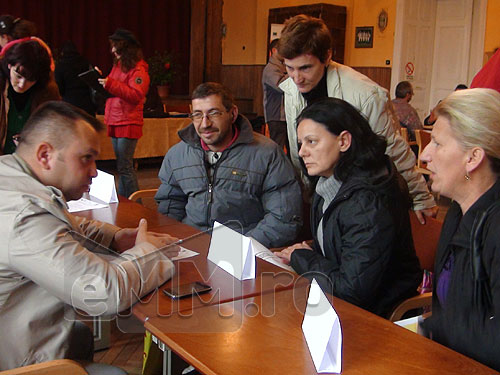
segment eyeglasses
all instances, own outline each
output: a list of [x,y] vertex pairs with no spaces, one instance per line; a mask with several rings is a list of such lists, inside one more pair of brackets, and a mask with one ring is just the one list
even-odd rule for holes
[[[211,110],[211,111],[205,114],[201,112],[195,112],[190,114],[189,117],[192,119],[193,123],[198,124],[202,122],[204,117],[208,118],[207,119],[207,120],[212,121],[216,120],[222,116],[224,112],[217,110]],[[229,111],[224,111],[227,112]]]

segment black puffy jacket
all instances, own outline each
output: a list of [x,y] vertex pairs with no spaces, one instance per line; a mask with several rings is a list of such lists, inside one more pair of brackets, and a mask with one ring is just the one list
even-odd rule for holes
[[[435,277],[431,317],[425,321],[426,326],[431,332],[434,340],[500,371],[500,217],[500,210],[498,206],[500,199],[500,179],[472,205],[464,215],[456,201],[450,206],[442,228],[435,263]],[[437,281],[451,252],[454,260],[448,290],[444,306],[438,300],[436,289]],[[478,260],[478,264],[482,271],[474,272],[473,267],[474,258]],[[485,213],[485,219],[481,226],[479,218]],[[472,249],[475,241],[477,252]]]
[[417,288],[421,280],[421,270],[414,249],[408,212],[410,201],[406,185],[387,157],[386,166],[390,173],[384,175],[358,171],[343,183],[339,191],[324,213],[323,218],[323,240],[325,252],[323,257],[317,237],[317,228],[320,221],[323,199],[315,193],[311,210],[311,229],[314,240],[314,251],[299,249],[293,252],[290,265],[301,274],[310,273],[308,277],[316,277],[323,290],[349,302],[382,316],[386,316],[400,301],[417,294]]

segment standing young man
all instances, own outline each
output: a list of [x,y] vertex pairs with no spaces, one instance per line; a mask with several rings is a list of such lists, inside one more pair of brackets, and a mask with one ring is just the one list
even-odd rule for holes
[[[415,158],[409,147],[395,131],[395,125],[391,110],[387,91],[372,81],[367,77],[344,65],[331,61],[331,35],[325,23],[320,19],[299,14],[287,21],[281,35],[278,51],[283,58],[289,77],[279,86],[284,92],[286,117],[291,159],[296,169],[302,173],[297,143],[296,119],[307,104],[324,97],[333,97],[345,100],[359,110],[367,119],[374,132],[386,138],[388,144],[386,152],[395,164],[398,171],[407,182],[413,202],[413,207],[421,223],[425,222],[424,216],[434,216],[437,212],[437,207],[422,175],[415,171]],[[303,181],[307,184],[307,179],[303,174]]]

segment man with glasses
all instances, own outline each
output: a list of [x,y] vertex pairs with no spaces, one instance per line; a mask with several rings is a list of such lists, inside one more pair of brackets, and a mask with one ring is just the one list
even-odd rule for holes
[[422,123],[415,108],[410,105],[409,103],[414,95],[413,89],[411,83],[407,81],[400,81],[396,87],[395,92],[396,98],[391,101],[397,116],[400,122],[400,125],[408,129],[410,140],[415,140],[415,130],[419,129],[423,129]]
[[181,142],[170,149],[166,155],[159,173],[161,185],[155,198],[159,205],[159,212],[202,230],[210,229],[215,220],[257,240],[267,247],[276,247],[291,243],[296,236],[301,226],[301,208],[302,202],[300,188],[295,178],[293,168],[280,147],[268,138],[253,132],[250,123],[244,116],[240,115],[231,95],[227,89],[218,83],[209,82],[199,85],[192,93],[192,124],[178,132]]

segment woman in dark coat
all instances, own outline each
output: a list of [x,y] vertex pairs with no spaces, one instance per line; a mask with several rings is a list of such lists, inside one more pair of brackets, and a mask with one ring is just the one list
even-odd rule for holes
[[421,272],[413,245],[408,211],[410,207],[410,201],[406,185],[385,153],[386,141],[372,131],[367,121],[356,109],[346,102],[338,99],[329,98],[314,103],[304,109],[298,119],[298,138],[300,146],[299,155],[302,159],[309,175],[318,177],[311,209],[311,228],[314,240],[311,247],[305,242],[292,245],[277,254],[290,264],[297,272],[317,279],[323,290],[382,316],[386,316],[397,303],[416,294],[421,277]]
[[500,93],[491,89],[472,89],[453,92],[436,107],[437,120],[432,131],[432,140],[421,155],[431,173],[432,190],[453,200],[443,225],[434,267],[435,273],[432,308],[432,316],[425,321],[425,325],[430,331],[433,339],[449,347],[500,371],[500,316],[495,315],[500,311],[500,182],[498,178],[500,173]]
[[92,99],[91,90],[89,86],[84,81],[78,77],[78,74],[85,72],[92,68],[88,61],[78,52],[75,46],[70,40],[63,44],[60,55],[55,67],[55,78],[61,95],[63,100],[84,110],[94,117],[96,112],[96,107]]

